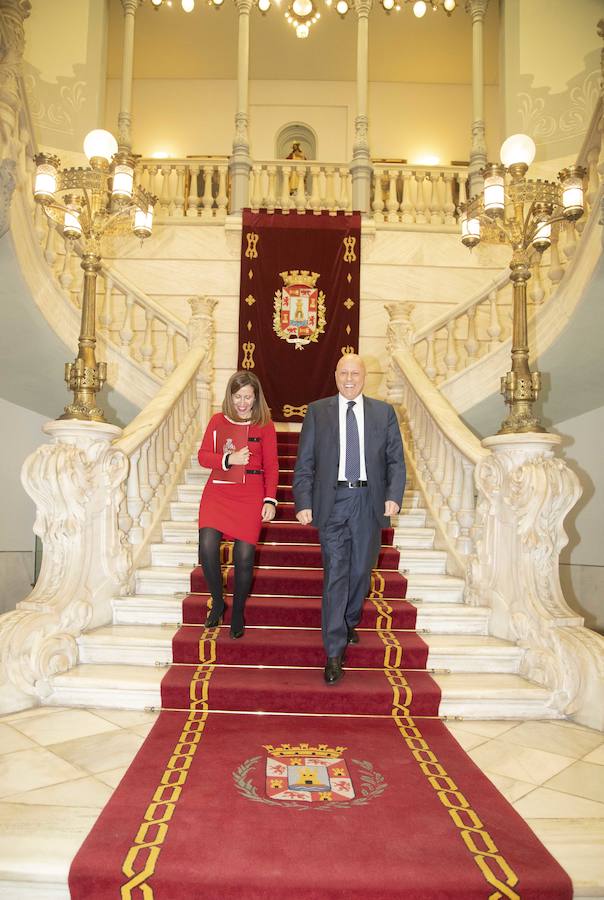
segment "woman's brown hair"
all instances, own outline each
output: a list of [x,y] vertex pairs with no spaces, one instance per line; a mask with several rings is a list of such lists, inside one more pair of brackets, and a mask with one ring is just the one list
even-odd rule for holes
[[232,420],[238,422],[243,421],[239,416],[233,402],[233,395],[246,386],[252,386],[255,396],[249,423],[264,426],[271,420],[271,414],[263,393],[259,380],[255,374],[239,371],[232,375],[228,381],[222,407],[223,414]]

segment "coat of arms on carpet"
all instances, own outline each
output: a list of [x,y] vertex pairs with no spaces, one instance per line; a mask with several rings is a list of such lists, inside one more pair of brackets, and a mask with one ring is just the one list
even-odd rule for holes
[[302,349],[305,345],[318,340],[319,335],[324,333],[326,321],[325,312],[325,295],[315,287],[319,273],[300,270],[279,273],[284,282],[284,288],[275,292],[273,329],[280,338],[295,345],[295,349]]
[[267,753],[264,769],[264,797],[255,781],[260,781],[260,773],[255,772],[262,757],[255,756],[242,763],[233,773],[234,782],[240,793],[247,799],[272,805],[286,805],[292,808],[338,809],[365,804],[381,795],[387,786],[382,775],[376,771],[371,763],[365,760],[351,760],[352,764],[359,770],[355,775],[361,788],[356,793],[349,766],[344,756],[345,747],[330,747],[326,744],[311,745],[305,742],[295,745],[285,743],[280,745],[263,745]]
[[352,782],[343,753],[346,748],[342,747],[331,748],[323,744],[312,747],[304,743],[297,746],[286,744],[280,746],[266,745],[265,748],[268,752],[266,763],[266,793],[268,797],[279,800],[314,802],[330,802],[353,799],[355,795]]

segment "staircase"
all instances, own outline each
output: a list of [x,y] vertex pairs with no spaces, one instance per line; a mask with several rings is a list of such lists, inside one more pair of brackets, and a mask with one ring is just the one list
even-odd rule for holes
[[[408,484],[400,515],[393,520],[394,533],[386,531],[378,566],[383,576],[394,563],[407,578],[407,601],[417,609],[416,627],[428,647],[428,668],[442,692],[440,715],[480,718],[554,718],[558,714],[549,706],[550,692],[518,675],[523,650],[514,643],[488,635],[489,608],[464,604],[464,579],[448,574],[448,552],[435,548],[435,530],[431,525],[420,491]],[[183,599],[188,595],[197,559],[197,510],[207,474],[192,456],[170,504],[170,517],[161,526],[161,541],[150,545],[151,564],[135,571],[135,593],[113,598],[113,623],[84,633],[79,639],[79,665],[51,679],[52,693],[46,702],[52,705],[130,708],[160,707],[160,683],[172,658],[172,640],[183,617]],[[288,569],[290,578],[304,572],[310,555],[317,559],[318,543],[315,529],[303,529],[295,520],[291,485],[295,456],[291,433],[279,433],[280,465],[279,503],[276,520],[263,528],[257,552],[255,582],[247,609],[248,628],[244,640],[233,645],[235,652],[245,644],[246,653],[253,650],[252,644],[269,640],[266,598],[259,603],[254,593],[265,578],[267,565],[279,578]],[[271,626],[291,627],[284,598],[271,598]],[[309,606],[314,608],[313,628],[303,619],[303,633],[315,631],[315,643],[320,647],[316,615],[320,592],[320,573]],[[400,553],[400,561],[385,542],[392,540]],[[361,634],[361,648],[372,636]],[[253,664],[262,666],[262,652]],[[318,678],[322,657],[316,659]]]

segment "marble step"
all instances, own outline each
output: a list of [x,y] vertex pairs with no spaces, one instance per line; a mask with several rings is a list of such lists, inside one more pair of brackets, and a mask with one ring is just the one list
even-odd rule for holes
[[[452,673],[433,676],[442,691],[440,710],[442,715],[463,717],[473,719],[549,719],[559,717],[550,707],[550,692],[528,681],[518,674],[508,673],[481,673],[478,678],[474,673]],[[160,706],[160,683],[166,668],[152,666],[122,665],[81,664],[50,679],[52,693],[45,700],[45,705],[73,707],[95,707],[125,709],[141,709]],[[321,677],[319,669],[316,677]]]
[[[198,521],[199,501],[181,501],[177,500],[170,503],[171,519],[174,522],[191,522],[195,523]],[[425,527],[426,523],[427,514],[426,510],[421,508],[413,509],[409,508],[397,516],[392,518],[392,526],[397,530],[401,530],[410,527]]]
[[[417,628],[430,634],[487,635],[490,612],[489,607],[468,606],[461,603],[428,603],[417,604]],[[146,594],[117,597],[112,600],[114,625],[150,625],[179,624],[182,618],[182,598],[178,596]]]
[[[80,663],[113,665],[126,662],[130,665],[164,665],[172,663],[172,638],[178,629],[177,625],[113,625],[98,628],[81,636],[78,641]],[[455,672],[514,672],[518,670],[523,651],[512,643],[488,636],[466,635],[421,635],[429,649],[427,668],[445,669]],[[313,629],[316,633],[317,645],[321,642],[320,629]],[[362,644],[364,631],[359,632]],[[247,631],[257,631],[251,627]]]
[[[177,485],[175,500],[180,501],[199,503],[202,491],[202,484],[198,483],[185,483]],[[422,506],[422,497],[419,491],[410,489],[405,491],[403,499],[403,509],[414,509]]]
[[[190,577],[193,567],[190,563],[177,566],[149,566],[138,569],[135,574],[135,594],[170,595],[176,593],[184,594],[190,590]],[[461,579],[435,572],[419,574],[413,573],[408,576],[408,599],[426,602],[461,602],[463,597],[464,583]]]
[[444,574],[426,574],[415,572],[410,572],[407,577],[407,587],[406,598],[411,602],[417,601],[429,603],[435,602],[440,603],[463,604],[465,588],[465,581],[460,577]]
[[[195,522],[190,523],[178,521],[164,521],[162,525],[162,540],[164,544],[179,544],[186,546],[193,544],[197,547],[198,539],[198,528]],[[434,528],[418,527],[399,528],[395,534],[395,542],[398,547],[429,549],[433,547],[435,532]]]
[[[416,549],[414,545],[406,546],[407,541],[401,541],[396,548],[400,550],[400,556],[399,571],[444,574],[446,570],[447,557],[446,552],[430,549]],[[194,566],[197,562],[198,553],[197,542],[186,543],[158,543],[150,545],[151,565],[161,567]]]

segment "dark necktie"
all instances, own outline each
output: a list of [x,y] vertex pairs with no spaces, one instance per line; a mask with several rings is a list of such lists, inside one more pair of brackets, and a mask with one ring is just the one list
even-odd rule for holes
[[357,422],[354,410],[355,401],[348,401],[347,405],[346,420],[346,448],[345,471],[345,477],[347,481],[354,482],[360,479],[360,455],[359,436]]

